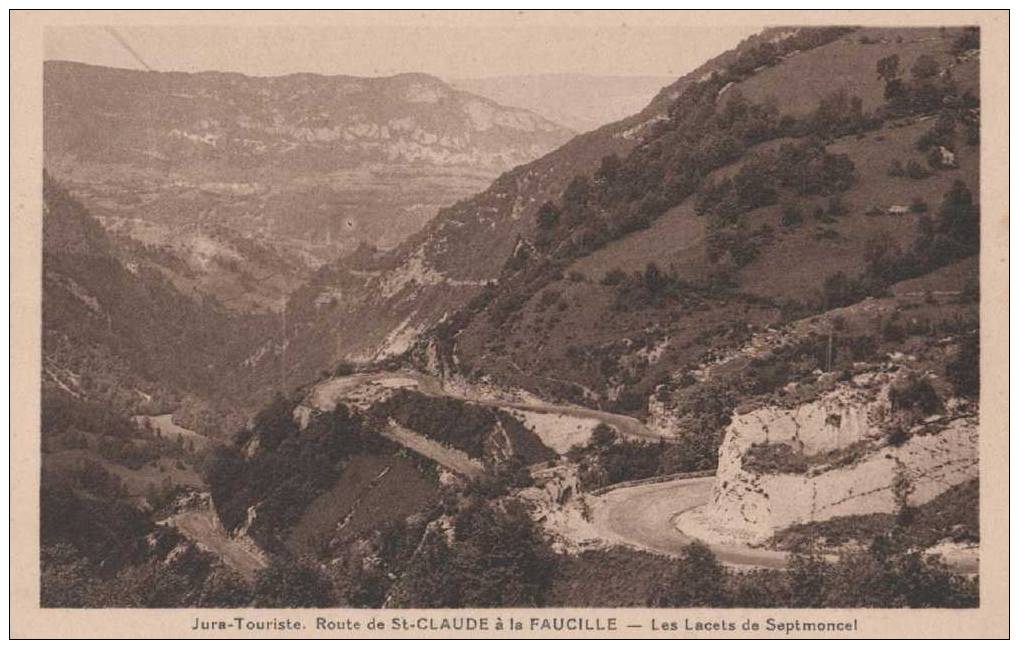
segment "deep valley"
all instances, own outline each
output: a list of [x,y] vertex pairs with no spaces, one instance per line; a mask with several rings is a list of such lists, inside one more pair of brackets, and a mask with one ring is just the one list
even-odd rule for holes
[[[649,87],[662,88],[634,114],[579,134],[550,118],[478,96],[513,80],[447,82],[420,73],[374,78],[301,74],[271,78],[122,70],[58,61],[47,62],[43,188],[42,603],[48,607],[643,607],[962,608],[979,606],[980,222],[980,34],[973,28],[791,27],[765,29],[675,80],[604,81],[606,101],[627,108]],[[521,87],[501,90],[502,103],[519,97],[553,104],[556,97]],[[573,126],[588,129],[599,110],[577,119]]]

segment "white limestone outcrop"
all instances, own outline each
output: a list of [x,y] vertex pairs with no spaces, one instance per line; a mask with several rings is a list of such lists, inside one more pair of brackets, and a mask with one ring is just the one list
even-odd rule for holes
[[[898,447],[887,444],[889,414],[887,374],[861,376],[816,399],[793,408],[765,407],[734,416],[720,448],[717,478],[709,504],[689,516],[687,521],[715,538],[755,544],[766,541],[775,531],[792,525],[850,515],[895,512],[897,505],[895,483],[908,483],[908,504],[921,505],[955,485],[978,476],[978,427],[975,415],[954,410],[953,415],[932,417],[910,428],[908,440]],[[784,444],[803,466],[794,473],[755,468],[747,456],[753,446]]]

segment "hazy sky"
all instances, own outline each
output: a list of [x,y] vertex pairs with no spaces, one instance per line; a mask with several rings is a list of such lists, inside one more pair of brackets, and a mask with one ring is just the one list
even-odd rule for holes
[[[48,27],[45,36],[46,59],[64,59],[118,67],[143,68],[131,49],[152,69],[189,71],[210,70],[235,71],[253,75],[274,75],[298,72],[376,76],[417,70],[448,79],[453,78],[546,73],[584,73],[602,75],[664,75],[677,77],[763,28],[759,25],[690,25],[690,15],[630,12],[569,14],[542,12],[483,14],[444,14],[394,11],[389,14],[333,14],[326,18],[298,15],[303,25],[268,24],[239,27],[221,19],[221,25],[129,25],[113,23],[125,46],[103,25]],[[265,15],[254,18],[265,23]]]

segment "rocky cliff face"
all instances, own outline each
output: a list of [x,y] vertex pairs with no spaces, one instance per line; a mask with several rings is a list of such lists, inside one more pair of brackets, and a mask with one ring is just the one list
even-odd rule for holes
[[48,62],[45,69],[46,156],[67,157],[98,162],[167,166],[188,173],[206,164],[246,171],[263,169],[320,172],[358,164],[401,163],[454,164],[502,170],[546,153],[569,137],[571,132],[527,110],[505,107],[479,96],[456,90],[437,78],[419,73],[380,78],[302,74],[274,77],[251,77],[238,74],[151,72],[112,69],[69,62]]
[[951,401],[945,415],[934,415],[912,426],[902,444],[889,440],[889,423],[892,413],[888,397],[890,374],[864,374],[810,402],[792,408],[764,407],[734,416],[720,449],[717,478],[710,504],[687,521],[708,528],[713,534],[751,543],[764,542],[777,530],[796,524],[849,515],[894,512],[904,499],[911,506],[923,504],[954,485],[978,476],[977,420],[974,412],[958,401]]

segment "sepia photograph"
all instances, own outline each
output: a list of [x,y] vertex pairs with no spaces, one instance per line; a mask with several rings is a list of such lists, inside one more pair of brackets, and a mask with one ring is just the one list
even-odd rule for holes
[[[37,297],[23,382],[31,405],[11,471],[24,493],[24,561],[33,571],[19,597],[38,615],[89,615],[106,610],[179,610],[165,636],[368,633],[417,636],[646,635],[866,636],[889,611],[934,610],[978,628],[994,584],[994,615],[1008,617],[1007,591],[1007,252],[1007,116],[991,138],[982,122],[1007,107],[1007,59],[989,65],[984,50],[1007,51],[1008,12],[895,15],[811,12],[393,12],[295,12],[36,12],[22,17],[39,43],[29,78],[39,103],[23,107],[36,154],[10,160],[35,210],[10,219],[39,237],[25,253]],[[993,163],[997,198],[982,195]],[[986,537],[996,520],[1001,528],[990,557]],[[985,627],[972,635],[1007,635],[1007,626]],[[961,635],[926,621],[928,635]]]

